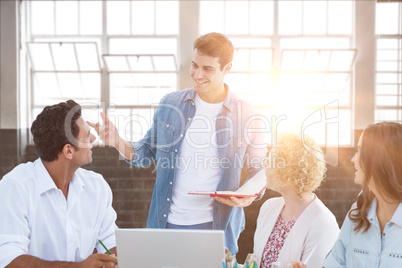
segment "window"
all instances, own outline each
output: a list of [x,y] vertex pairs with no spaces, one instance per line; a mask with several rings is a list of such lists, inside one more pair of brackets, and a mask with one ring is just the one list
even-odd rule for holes
[[[226,33],[235,45],[235,56],[232,71],[224,78],[232,90],[260,109],[278,130],[304,130],[322,143],[331,146],[352,145],[353,103],[353,63],[355,52],[353,42],[354,1],[346,1],[199,1],[191,5],[191,11],[182,7],[184,1],[39,1],[26,1],[27,47],[30,57],[29,81],[32,107],[30,121],[46,105],[70,98],[77,100],[84,108],[84,115],[88,120],[99,121],[99,107],[107,113],[128,140],[137,140],[143,136],[151,123],[153,113],[161,97],[169,92],[180,89],[178,77],[188,76],[188,70],[183,68],[179,52],[186,50],[180,42],[180,36],[199,35],[214,31]],[[180,10],[198,13],[199,19],[181,22],[187,27],[180,27],[180,20],[198,17],[180,14]],[[316,123],[308,123],[312,114],[319,115]],[[281,119],[277,125],[272,122],[272,114]]]
[[99,109],[104,110],[119,129],[120,134],[128,140],[137,140],[143,136],[150,126],[154,110],[162,96],[177,89],[178,66],[177,59],[179,28],[179,1],[26,1],[27,36],[27,49],[30,61],[31,122],[45,106],[72,98],[83,106],[83,116],[90,121],[102,121],[99,117]]
[[402,3],[376,3],[376,25],[377,47],[376,70],[376,94],[375,99],[376,103],[375,114],[375,121],[389,121],[402,122],[402,93],[401,89],[402,77],[402,42],[401,15]]
[[215,31],[226,33],[234,44],[236,53],[232,71],[226,76],[226,81],[232,89],[261,110],[269,121],[275,125],[272,114],[281,119],[277,126],[278,131],[285,130],[304,131],[322,144],[332,146],[352,144],[353,90],[353,63],[357,52],[353,47],[353,1],[201,1],[200,6],[200,34]]

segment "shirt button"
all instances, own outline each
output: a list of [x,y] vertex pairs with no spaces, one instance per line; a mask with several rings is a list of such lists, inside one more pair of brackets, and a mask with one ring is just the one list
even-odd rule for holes
[[180,133],[180,137],[183,137],[185,135],[181,134]]
[[169,183],[172,185],[172,182]]
[[163,217],[166,217],[166,214],[164,214]]
[[192,105],[194,106],[195,105],[193,101]]
[[170,201],[169,197],[168,199],[167,197],[167,201]]
[[169,127],[171,125],[167,124],[166,127]]
[[176,152],[179,150],[175,149],[175,153]]
[[191,120],[193,118],[189,117],[188,120]]
[[174,169],[174,166],[171,166],[172,169]]

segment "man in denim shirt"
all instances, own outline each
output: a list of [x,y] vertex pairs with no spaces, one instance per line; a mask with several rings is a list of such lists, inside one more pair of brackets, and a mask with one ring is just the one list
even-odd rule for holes
[[245,225],[245,220],[243,207],[250,205],[255,198],[229,198],[189,195],[187,191],[196,191],[235,190],[239,188],[243,165],[250,179],[262,168],[261,164],[266,152],[266,148],[254,109],[248,104],[237,98],[223,81],[225,75],[231,70],[234,47],[226,36],[216,33],[211,33],[200,37],[195,41],[190,73],[195,87],[167,94],[161,101],[154,115],[152,126],[140,142],[127,142],[119,136],[116,128],[103,113],[101,115],[106,125],[88,123],[94,127],[103,141],[119,150],[130,164],[143,167],[151,164],[156,161],[157,167],[156,180],[146,227],[155,228],[205,229],[225,230],[226,246],[233,255],[238,251],[237,240]]

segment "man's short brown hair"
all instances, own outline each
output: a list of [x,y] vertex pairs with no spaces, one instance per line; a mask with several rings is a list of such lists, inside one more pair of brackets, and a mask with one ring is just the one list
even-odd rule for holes
[[216,32],[212,32],[201,36],[194,41],[194,50],[196,49],[202,54],[212,57],[219,57],[219,62],[221,66],[221,71],[225,65],[232,61],[234,52],[234,48],[230,40],[224,35]]

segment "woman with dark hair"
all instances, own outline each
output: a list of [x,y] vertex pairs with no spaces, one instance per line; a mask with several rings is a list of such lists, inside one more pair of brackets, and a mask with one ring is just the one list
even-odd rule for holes
[[355,177],[355,183],[363,185],[363,189],[357,198],[357,202],[353,205],[344,222],[337,241],[324,263],[324,267],[402,267],[402,125],[398,123],[385,122],[369,125],[362,134],[358,143],[358,149],[352,160],[356,168]]

